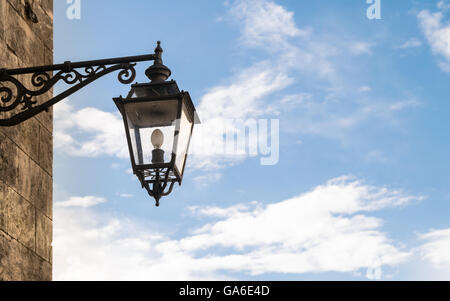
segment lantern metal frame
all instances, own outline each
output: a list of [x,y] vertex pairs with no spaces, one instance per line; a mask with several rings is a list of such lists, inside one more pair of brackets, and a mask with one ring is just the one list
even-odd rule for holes
[[[194,125],[200,123],[198,116],[191,98],[188,92],[180,91],[175,80],[165,81],[161,80],[159,81],[141,84],[135,83],[125,99],[121,96],[113,99],[118,109],[122,114],[132,166],[133,173],[135,174],[141,183],[142,187],[146,189],[150,196],[156,199],[156,206],[159,206],[159,201],[161,197],[170,194],[176,182],[181,185],[186,164],[187,152],[183,155],[185,156],[182,170],[178,170],[178,166],[176,166],[175,162],[179,145],[178,141],[180,130],[180,123],[183,106],[184,105],[188,112],[188,117],[191,123],[189,137],[192,137]],[[129,130],[128,118],[124,108],[125,104],[159,102],[166,100],[177,100],[177,110],[175,124],[174,137],[170,162],[162,163],[138,164],[137,163]],[[155,94],[151,96],[134,97],[135,88],[144,87],[153,91]],[[136,147],[138,152],[138,156],[143,156],[140,136],[137,140]],[[172,93],[164,95],[158,95],[160,90],[171,91]],[[190,138],[187,144],[187,149],[189,148]]]

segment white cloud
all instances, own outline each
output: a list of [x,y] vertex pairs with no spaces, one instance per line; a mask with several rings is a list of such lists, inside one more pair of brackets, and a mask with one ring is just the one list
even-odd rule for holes
[[113,169],[117,169],[121,167],[121,164],[117,163],[111,163],[110,167]]
[[450,10],[450,4],[446,1],[442,1],[444,0],[440,1],[439,1],[437,5],[438,8],[442,10],[447,11],[449,8]]
[[[203,123],[195,129],[191,149],[191,165],[202,169],[206,168],[215,169],[240,162],[251,154],[232,151],[223,145],[224,135],[229,134],[233,131],[240,131],[240,122],[256,118],[278,115],[280,105],[284,108],[291,107],[303,98],[312,97],[307,93],[300,93],[290,99],[284,98],[281,104],[276,97],[271,102],[270,97],[277,92],[281,91],[294,83],[294,79],[288,75],[293,71],[300,71],[320,78],[332,76],[334,70],[327,58],[334,55],[332,46],[309,40],[310,29],[303,30],[298,28],[293,19],[293,14],[281,6],[269,1],[238,0],[231,3],[229,12],[234,21],[238,22],[241,32],[241,39],[246,46],[256,46],[271,53],[276,51],[277,55],[270,60],[259,61],[238,71],[229,84],[213,87],[201,98],[198,110]],[[303,39],[301,45],[297,46],[293,39]],[[253,137],[249,137],[249,141],[254,141]]]
[[65,201],[56,202],[54,207],[80,207],[85,208],[95,206],[99,204],[107,202],[107,200],[103,198],[99,197],[91,196],[86,196],[82,197],[72,197]]
[[395,111],[402,110],[406,108],[416,107],[421,105],[421,103],[419,101],[415,100],[403,100],[405,101],[400,101],[392,103],[389,107],[390,112],[391,111]]
[[126,193],[122,193],[118,195],[121,197],[124,198],[131,198],[135,195]]
[[432,13],[427,10],[423,10],[417,16],[419,20],[421,30],[422,30],[433,52],[434,53],[442,56],[444,60],[439,63],[439,65],[445,72],[450,72],[449,66],[450,62],[450,24],[442,24],[443,15],[443,11]]
[[55,280],[149,280],[178,279],[189,278],[184,272],[181,262],[182,258],[173,258],[178,261],[166,263],[162,271],[158,262],[163,255],[155,250],[155,246],[165,238],[156,234],[152,234],[129,220],[103,216],[90,211],[64,208],[56,208],[54,214],[54,238],[53,245],[54,255],[53,274]]
[[372,54],[372,49],[371,51],[372,45],[372,44],[367,42],[363,42],[359,41],[361,42],[355,42],[350,44],[349,48],[350,52],[356,55],[369,54],[369,55]]
[[[348,65],[340,66],[339,56],[351,54],[356,55],[371,54],[375,43],[358,40],[336,40],[331,36],[318,33],[312,34],[312,29],[302,30],[295,24],[294,15],[285,8],[269,1],[236,1],[230,13],[237,18],[241,25],[241,37],[246,41],[247,45],[258,46],[269,51],[278,51],[271,67],[266,62],[267,70],[275,74],[290,74],[291,87],[299,81],[304,88],[319,85],[323,94],[304,92],[288,95],[283,95],[281,101],[264,99],[267,114],[272,114],[283,118],[284,130],[342,139],[347,131],[372,118],[380,118],[386,120],[394,120],[393,112],[413,105],[402,101],[375,100],[360,99],[353,92],[358,89],[362,92],[367,92],[371,90],[370,86],[355,87],[352,80],[347,77],[344,70],[348,69]],[[251,116],[259,116],[253,112],[261,113],[260,109],[247,106],[251,109],[243,109]],[[261,15],[275,15],[276,22],[269,22]],[[279,29],[279,34],[272,37],[273,29],[278,27],[287,29],[284,31]],[[295,116],[292,120],[286,115],[293,112]],[[276,91],[283,91],[286,87],[280,86]],[[252,102],[258,106],[262,97],[258,97],[258,102]],[[214,101],[209,111],[214,112]],[[271,44],[271,40],[283,42]],[[232,90],[232,86],[222,88]],[[236,103],[241,102],[238,96]],[[201,103],[206,103],[206,97]],[[233,102],[223,102],[228,105]],[[235,106],[240,109],[245,106]]]
[[366,86],[361,86],[359,89],[360,92],[370,92],[372,90],[370,86],[368,86],[364,85]]
[[365,160],[368,162],[387,163],[389,160],[386,156],[386,155],[379,151],[375,150],[368,152],[366,156],[365,155]]
[[[222,218],[235,216],[241,212],[250,210],[250,209],[255,207],[259,203],[255,202],[247,204],[238,204],[227,208],[213,207],[210,206],[206,207],[192,206],[188,208],[192,214],[200,216],[214,217],[218,217]],[[196,232],[201,232],[201,229],[198,231]]]
[[239,0],[232,3],[230,12],[233,17],[242,24],[241,40],[248,45],[262,47],[266,49],[276,50],[287,46],[288,40],[290,38],[302,36],[307,36],[311,33],[311,29],[299,29],[295,23],[293,18],[294,14],[283,7],[270,1],[260,0]]
[[410,256],[409,252],[402,249],[381,230],[384,221],[369,214],[374,211],[405,205],[415,198],[395,190],[370,186],[358,181],[344,177],[332,180],[296,197],[267,205],[255,202],[235,205],[231,207],[190,208],[197,218],[205,216],[212,220],[179,239],[173,239],[166,235],[149,230],[134,222],[75,209],[59,208],[55,209],[54,268],[54,280],[198,280],[229,279],[228,272],[242,273],[239,278],[246,279],[251,275],[278,273],[298,274],[302,273],[339,272],[355,274],[365,270],[368,278],[381,278],[383,269],[400,264]]
[[402,44],[398,46],[394,47],[394,48],[398,49],[415,48],[422,46],[422,42],[419,39],[415,38],[411,38]]
[[222,174],[217,172],[212,172],[214,173],[209,173],[199,176],[197,176],[194,178],[194,182],[198,185],[204,187],[209,186],[210,184],[218,182],[222,177]]
[[265,113],[261,100],[265,97],[290,85],[293,81],[283,72],[267,62],[263,62],[243,70],[238,76],[235,81],[229,85],[214,87],[202,97],[198,109],[199,113],[206,121],[213,118],[242,119],[259,116]]
[[280,102],[281,105],[284,106],[293,107],[303,103],[305,103],[305,101],[310,101],[313,96],[312,94],[308,93],[300,93],[298,94],[292,95],[288,95],[282,98]]
[[[271,107],[263,102],[266,97],[289,86],[294,81],[276,67],[268,62],[261,62],[241,71],[236,80],[228,85],[214,87],[201,98],[198,108],[199,115],[202,119],[202,123],[195,128],[190,149],[192,166],[196,168],[206,168],[215,169],[238,163],[246,158],[248,154],[244,152],[239,152],[225,144],[227,134],[242,133],[243,128],[246,124],[270,112]],[[257,137],[248,139],[254,142]]]
[[55,105],[54,115],[55,129],[54,137],[55,149],[74,156],[79,156],[94,157],[102,155],[116,156],[120,158],[128,158],[129,154],[122,120],[118,113],[111,113],[90,107],[84,108],[77,111],[70,105],[68,99]]
[[419,250],[421,254],[423,259],[431,263],[435,268],[439,269],[443,269],[450,270],[450,229],[443,229],[441,230],[434,230],[420,236],[420,238],[426,242]]
[[[312,135],[318,135],[329,138],[347,141],[350,133],[360,125],[366,123],[371,120],[381,120],[383,125],[389,125],[394,123],[396,119],[394,115],[409,108],[413,108],[421,105],[421,102],[413,98],[397,101],[384,98],[353,98],[348,99],[334,98],[324,100],[313,97],[311,98],[304,98],[301,102],[297,102],[296,107],[295,114],[285,117],[284,122],[284,129],[291,133],[300,133]],[[283,113],[287,113],[292,112],[292,108],[280,106],[280,109],[285,110]]]

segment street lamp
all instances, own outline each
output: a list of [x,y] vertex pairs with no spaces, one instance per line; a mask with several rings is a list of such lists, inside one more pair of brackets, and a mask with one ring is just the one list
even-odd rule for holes
[[[113,99],[123,118],[133,172],[137,177],[150,196],[154,197],[157,207],[161,197],[170,194],[175,183],[181,185],[194,124],[199,123],[199,119],[189,93],[179,90],[177,83],[173,80],[167,81],[172,72],[162,62],[162,50],[159,40],[154,54],[141,56],[120,58],[74,63],[68,62],[59,65],[14,69],[0,69],[0,112],[17,111],[17,107],[21,105],[21,111],[5,119],[0,119],[0,126],[11,126],[16,125],[32,117],[41,112],[99,78],[113,71],[120,70],[118,78],[121,83],[128,84],[134,80],[136,74],[133,62],[154,60],[154,64],[147,69],[145,73],[150,80],[150,83],[133,83],[126,99],[121,96]],[[47,92],[60,80],[74,86],[47,101],[42,104],[38,105],[34,98]],[[31,84],[39,90],[30,90],[12,75],[31,74]],[[59,71],[52,77],[46,72]],[[84,75],[75,69],[84,68]]]
[[159,58],[154,61],[154,65],[145,70],[151,83],[133,84],[127,98],[118,97],[113,99],[123,117],[133,171],[149,194],[155,198],[157,207],[161,197],[169,194],[172,190],[175,183],[181,184],[190,141],[194,125],[199,120],[190,96],[188,92],[180,91],[175,80],[167,81],[171,73],[169,69],[162,64],[161,55],[162,51],[159,42],[154,54]]

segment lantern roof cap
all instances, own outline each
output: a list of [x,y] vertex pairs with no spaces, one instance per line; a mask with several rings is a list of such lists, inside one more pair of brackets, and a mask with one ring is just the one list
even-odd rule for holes
[[150,79],[151,82],[163,82],[167,80],[170,76],[171,74],[171,70],[163,64],[162,57],[163,50],[161,46],[161,41],[157,41],[157,46],[154,51],[155,53],[155,59],[153,65],[148,68],[145,72],[146,76]]

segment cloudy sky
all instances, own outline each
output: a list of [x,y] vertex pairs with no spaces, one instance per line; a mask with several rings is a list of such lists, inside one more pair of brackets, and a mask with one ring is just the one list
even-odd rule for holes
[[[381,19],[368,19],[366,0],[326,1],[270,0],[197,1],[81,0],[80,19],[71,19],[66,1],[55,1],[55,63],[152,53],[157,39],[162,41],[164,60],[181,88],[190,92],[202,122],[196,129],[183,183],[156,208],[131,171],[122,122],[111,98],[127,94],[129,87],[119,83],[114,75],[105,77],[55,106],[54,159],[54,280],[399,280],[450,279],[450,186],[448,155],[450,151],[449,95],[450,59],[450,2],[422,0],[399,1],[381,0]],[[228,147],[224,141],[227,134],[243,125],[256,126],[256,134],[249,134],[247,147],[240,151]],[[137,81],[146,82],[144,72],[149,63],[139,63]]]

